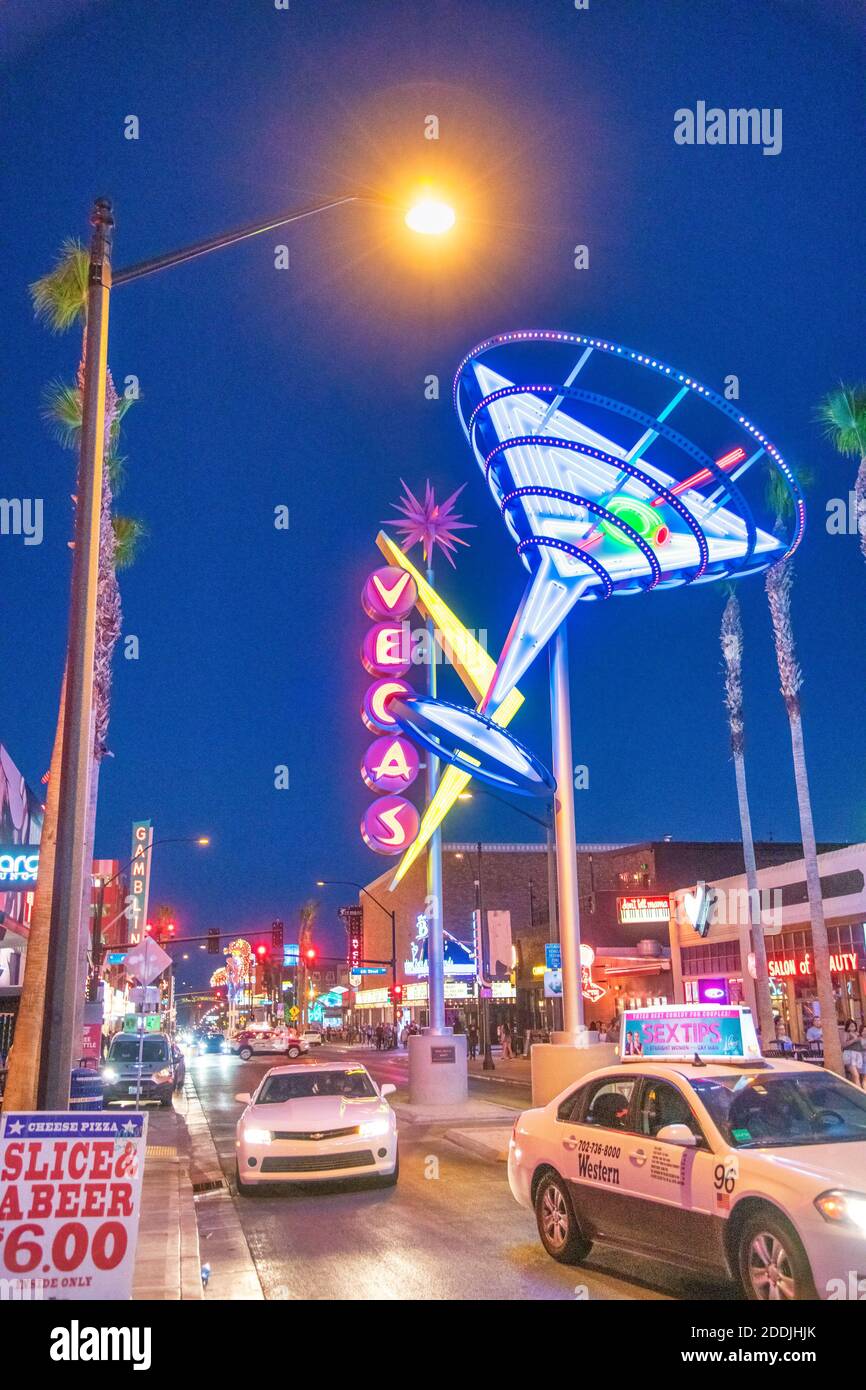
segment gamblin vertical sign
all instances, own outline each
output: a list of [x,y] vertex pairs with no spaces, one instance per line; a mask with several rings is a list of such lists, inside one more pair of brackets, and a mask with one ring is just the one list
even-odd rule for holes
[[149,888],[153,837],[151,820],[147,820],[133,823],[131,872],[130,885],[130,941],[136,942],[142,939],[147,918]]

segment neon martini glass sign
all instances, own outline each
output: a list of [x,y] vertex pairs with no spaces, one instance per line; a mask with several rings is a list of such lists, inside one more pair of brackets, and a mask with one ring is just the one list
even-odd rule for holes
[[[500,335],[476,346],[461,363],[454,381],[454,401],[462,427],[530,578],[482,707],[488,715],[496,710],[579,600],[591,601],[741,576],[764,569],[797,549],[805,527],[805,510],[799,486],[777,448],[736,406],[694,378],[656,358],[609,341],[565,332],[531,330]],[[763,471],[775,468],[791,495],[794,521],[787,537],[755,520],[763,507]]]

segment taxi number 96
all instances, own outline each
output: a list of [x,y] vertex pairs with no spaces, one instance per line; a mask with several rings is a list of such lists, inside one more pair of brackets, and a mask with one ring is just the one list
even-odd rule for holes
[[714,1167],[713,1181],[715,1190],[729,1194],[733,1192],[736,1180],[736,1174],[733,1168],[729,1165],[720,1163]]
[[622,1155],[620,1146],[605,1144],[596,1141],[580,1140],[578,1148],[578,1152],[588,1153],[603,1157],[618,1158]]

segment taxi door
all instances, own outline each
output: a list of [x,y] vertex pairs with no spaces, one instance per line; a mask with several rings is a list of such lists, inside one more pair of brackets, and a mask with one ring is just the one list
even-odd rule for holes
[[[723,1233],[727,1211],[720,1199],[715,1175],[722,1159],[712,1152],[687,1094],[671,1077],[643,1075],[633,1105],[634,1125],[638,1138],[630,1157],[628,1180],[630,1193],[639,1203],[638,1221],[631,1238],[653,1252],[676,1261],[716,1270],[725,1268]],[[686,1126],[698,1140],[693,1147],[658,1139],[659,1132],[674,1124]]]
[[567,1182],[581,1229],[588,1238],[608,1239],[616,1243],[626,1242],[635,1224],[635,1199],[631,1179],[633,1152],[642,1143],[634,1130],[635,1103],[639,1088],[639,1077],[633,1072],[605,1076],[579,1088],[557,1114],[558,1168]]

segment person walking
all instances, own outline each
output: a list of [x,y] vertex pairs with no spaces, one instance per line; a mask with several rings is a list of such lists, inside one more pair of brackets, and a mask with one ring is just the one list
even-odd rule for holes
[[468,1050],[470,1060],[474,1060],[477,1056],[478,1050],[479,1038],[478,1029],[474,1023],[470,1023],[467,1034]]
[[864,1058],[863,1043],[856,1023],[853,1019],[849,1018],[840,1033],[840,1040],[842,1049],[846,1078],[859,1088],[863,1089]]

